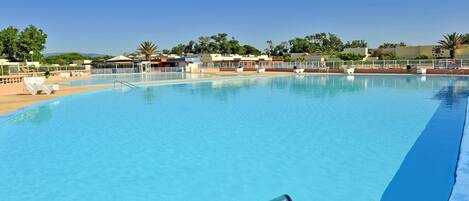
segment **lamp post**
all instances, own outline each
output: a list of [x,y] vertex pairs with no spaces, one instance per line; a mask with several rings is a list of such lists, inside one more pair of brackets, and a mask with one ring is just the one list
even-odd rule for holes
[[33,62],[33,57],[34,51],[30,51],[29,53],[31,56],[31,62]]

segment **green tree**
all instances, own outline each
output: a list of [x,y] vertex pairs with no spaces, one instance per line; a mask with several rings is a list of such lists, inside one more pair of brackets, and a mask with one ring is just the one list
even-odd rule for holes
[[173,54],[182,55],[183,51],[184,53],[186,49],[186,45],[182,44],[180,44],[176,46],[171,49],[170,53]]
[[244,53],[244,54],[249,55],[261,55],[261,51],[254,47],[250,45],[243,45]]
[[351,42],[349,41],[346,42],[344,46],[344,48],[364,48],[368,47],[368,43],[364,40],[352,40]]
[[288,54],[289,54],[289,46],[288,42],[281,42],[281,43],[275,46],[271,54],[271,55],[276,56],[284,56]]
[[222,46],[227,46],[222,48],[223,51],[220,53],[225,54],[244,54],[244,50],[243,46],[240,45],[240,42],[233,37],[232,39],[227,42],[223,43]]
[[377,57],[382,60],[395,60],[399,58],[394,54],[386,51],[385,48],[378,48],[378,49],[374,51],[373,56],[376,57]]
[[464,42],[464,39],[462,35],[455,32],[454,33],[443,35],[444,39],[437,42],[440,44],[441,48],[447,49],[450,51],[450,55],[451,59],[455,59],[455,53],[457,49],[461,48]]
[[0,58],[3,58],[3,50],[4,48],[3,43],[0,37]]
[[[38,29],[34,26],[31,25],[26,28],[19,34],[18,41],[18,55],[21,59],[26,60],[32,56],[33,58],[37,60],[41,58],[42,58],[42,56],[41,52],[45,49],[45,45],[47,37],[47,35],[40,29]],[[32,51],[33,55],[30,54]]]
[[7,59],[14,61],[18,61],[18,29],[11,26],[0,31],[0,43],[1,43],[3,47],[2,52],[0,52],[0,55],[4,55]]
[[272,56],[275,47],[272,40],[268,40],[267,42],[266,40],[267,46],[266,50],[265,48],[265,53],[270,56],[271,54]]
[[311,42],[303,38],[295,38],[289,41],[290,48],[290,52],[293,53],[313,53],[319,50],[320,48],[318,44],[314,43]]
[[170,54],[171,52],[171,51],[167,49],[163,49],[162,52],[164,54]]
[[312,35],[306,36],[305,39],[313,43],[314,44],[318,47],[319,47],[319,51],[324,54],[330,54],[342,51],[343,49],[343,43],[340,38],[336,35],[331,33],[326,33],[322,32],[324,33],[319,33]]
[[195,41],[192,40],[186,45],[185,49],[185,53],[195,53],[194,47],[195,45]]
[[141,43],[137,50],[143,55],[144,55],[146,60],[149,61],[151,61],[151,56],[155,54],[157,49],[158,49],[158,46],[153,43],[154,42],[149,41],[145,41]]
[[112,57],[110,56],[105,56],[93,57],[87,56],[77,53],[64,53],[66,54],[55,55],[43,57],[40,61],[42,62],[40,63],[51,64],[67,65],[71,63],[73,62],[71,61],[78,60],[106,60]]
[[283,55],[283,60],[286,62],[291,62],[292,61],[292,57],[290,53],[285,53],[287,54]]
[[204,36],[202,36],[198,38],[198,42],[194,45],[194,50],[195,48],[196,53],[211,53],[209,47],[210,37]]
[[407,45],[406,43],[402,42],[398,43],[385,43],[379,46],[379,48],[393,48],[402,47],[406,47]]

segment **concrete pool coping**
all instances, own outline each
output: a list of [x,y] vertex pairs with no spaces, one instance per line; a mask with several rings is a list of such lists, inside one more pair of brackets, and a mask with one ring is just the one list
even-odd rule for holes
[[[469,114],[469,106],[466,110],[466,116],[465,125],[461,142],[457,167],[455,174],[456,180],[454,185],[452,191],[449,201],[469,200],[469,117],[467,114]],[[469,103],[469,96],[468,98],[467,97]]]

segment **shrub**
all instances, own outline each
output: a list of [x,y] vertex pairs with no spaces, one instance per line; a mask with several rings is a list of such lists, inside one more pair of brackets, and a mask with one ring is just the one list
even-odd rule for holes
[[341,53],[337,55],[340,59],[348,61],[349,60],[361,60],[365,57],[361,55],[356,53]]
[[421,59],[423,60],[424,59],[429,59],[431,58],[426,55],[420,55],[414,58],[418,60]]

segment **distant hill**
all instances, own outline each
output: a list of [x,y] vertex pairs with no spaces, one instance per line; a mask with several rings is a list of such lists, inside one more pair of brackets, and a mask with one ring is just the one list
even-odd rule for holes
[[88,57],[100,57],[111,56],[109,55],[94,53],[86,53],[70,52],[56,52],[54,53],[45,53],[44,56],[46,57],[51,56],[55,56],[67,54],[72,53],[77,53],[83,56]]

